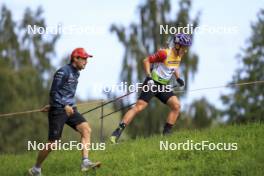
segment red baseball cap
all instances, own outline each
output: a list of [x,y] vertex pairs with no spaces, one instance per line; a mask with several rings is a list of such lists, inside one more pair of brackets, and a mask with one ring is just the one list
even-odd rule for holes
[[73,50],[71,54],[71,59],[75,57],[79,57],[87,59],[89,57],[93,57],[93,55],[88,54],[85,50],[84,48],[77,48]]

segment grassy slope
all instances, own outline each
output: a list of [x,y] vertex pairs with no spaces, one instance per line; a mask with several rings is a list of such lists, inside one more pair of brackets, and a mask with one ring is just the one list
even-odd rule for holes
[[[250,124],[241,126],[231,126],[205,130],[201,131],[183,131],[177,132],[168,137],[154,136],[150,138],[125,141],[117,145],[107,145],[105,151],[93,151],[90,158],[103,162],[103,166],[97,171],[97,175],[109,176],[140,175],[150,175],[148,176],[159,175],[264,175],[264,139],[264,125],[256,124]],[[43,164],[43,172],[44,176],[63,175],[71,176],[84,175],[79,172],[80,154],[78,151],[56,151],[50,155],[48,160]],[[211,142],[234,142],[238,143],[238,151],[185,151],[181,150],[167,151],[159,151],[159,140],[174,142],[184,142],[188,139],[198,142],[203,140],[207,140]],[[24,175],[26,169],[34,163],[36,152],[28,152],[28,153],[16,156],[11,154],[0,156],[0,175],[13,176]],[[95,175],[94,172],[88,175]]]

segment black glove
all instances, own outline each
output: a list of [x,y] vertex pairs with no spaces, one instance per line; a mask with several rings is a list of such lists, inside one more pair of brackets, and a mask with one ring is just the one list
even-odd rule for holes
[[176,80],[177,82],[180,86],[181,87],[185,85],[184,80],[180,79],[182,78],[177,78]]

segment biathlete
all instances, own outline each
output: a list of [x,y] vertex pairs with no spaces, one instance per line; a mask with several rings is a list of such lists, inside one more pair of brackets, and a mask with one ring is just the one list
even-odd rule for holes
[[140,95],[136,103],[124,116],[122,120],[112,134],[110,138],[111,143],[117,143],[117,142],[126,126],[130,124],[130,123],[136,115],[147,107],[149,102],[155,95],[158,99],[162,102],[170,107],[170,111],[167,118],[163,131],[164,135],[171,133],[173,125],[175,124],[180,112],[180,103],[178,99],[171,89],[168,92],[163,90],[167,90],[164,86],[168,85],[173,75],[176,77],[176,81],[180,86],[184,86],[184,81],[180,78],[179,69],[180,63],[189,46],[192,44],[191,36],[186,34],[175,34],[172,41],[173,46],[166,49],[161,49],[154,54],[147,57],[144,61],[144,69],[147,76],[144,82],[142,87],[147,86],[151,87],[156,86],[152,89],[148,89],[147,91],[142,90]]

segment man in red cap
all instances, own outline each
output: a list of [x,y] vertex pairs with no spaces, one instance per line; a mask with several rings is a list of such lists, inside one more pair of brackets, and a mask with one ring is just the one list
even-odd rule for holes
[[87,59],[93,56],[86,52],[83,48],[77,48],[73,50],[70,59],[70,63],[57,70],[54,77],[50,91],[50,100],[49,105],[45,106],[42,110],[44,112],[49,112],[48,116],[49,126],[48,142],[45,149],[40,151],[39,152],[36,163],[33,167],[29,169],[29,175],[36,176],[41,176],[41,165],[48,155],[52,149],[52,146],[56,145],[61,137],[63,129],[65,123],[75,130],[79,132],[81,136],[81,142],[83,147],[82,152],[82,159],[81,170],[86,171],[91,168],[99,166],[100,162],[93,163],[88,159],[88,155],[90,142],[91,129],[88,123],[84,117],[77,111],[76,103],[74,98],[78,82],[79,72],[80,70],[84,69],[87,63]]

